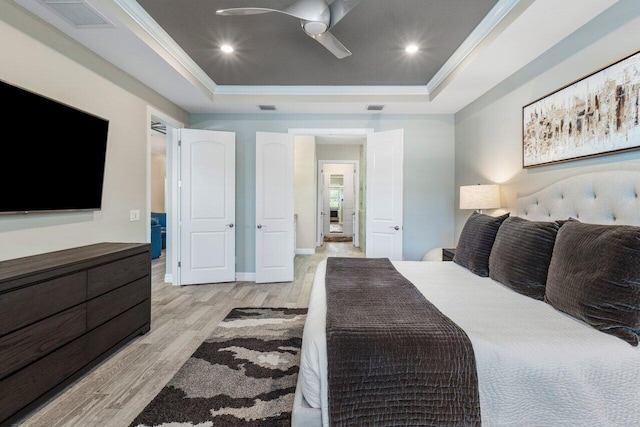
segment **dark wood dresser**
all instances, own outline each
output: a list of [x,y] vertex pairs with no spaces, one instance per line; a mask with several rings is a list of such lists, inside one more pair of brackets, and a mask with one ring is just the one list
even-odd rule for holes
[[0,425],[7,425],[23,417],[138,335],[146,333],[150,328],[151,260],[149,243],[100,243],[91,245],[0,262]]

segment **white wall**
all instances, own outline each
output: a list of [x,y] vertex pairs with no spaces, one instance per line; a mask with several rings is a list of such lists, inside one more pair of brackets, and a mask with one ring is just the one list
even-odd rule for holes
[[[316,144],[316,153],[318,160],[359,160],[363,145],[359,144]],[[354,140],[355,141],[360,140],[362,144],[366,141],[365,137]],[[317,140],[322,140],[319,136]]]
[[456,240],[471,212],[458,210],[459,186],[480,183],[501,183],[502,204],[507,211],[515,212],[516,195],[529,194],[562,178],[601,169],[640,169],[640,151],[612,155],[529,169],[522,169],[522,107],[539,98],[636,51],[640,48],[640,0],[622,0],[611,8],[525,67],[456,115],[456,151],[455,160],[456,220],[455,224]]
[[297,135],[295,139],[294,157],[295,155],[295,170],[294,174],[295,180],[294,198],[295,212],[297,215],[296,238],[296,249],[304,252],[315,251],[316,243],[316,194],[317,188],[316,179],[315,136]]
[[[33,17],[12,2],[0,0],[0,79],[97,115],[109,120],[103,207],[101,211],[51,214],[0,215],[0,260],[8,259],[105,241],[140,242],[147,241],[147,146],[148,121],[146,108],[149,104],[171,116],[188,124],[188,115],[182,110],[52,27]],[[58,141],[64,131],[64,125],[58,130],[46,130],[53,144]],[[141,210],[141,221],[129,222],[130,209]]]
[[[151,137],[152,150],[151,153],[151,209],[152,212],[166,212],[165,191],[166,167],[167,158],[166,156],[166,138],[163,134],[162,136],[154,134]],[[154,152],[153,148],[154,146],[163,147],[165,151]]]

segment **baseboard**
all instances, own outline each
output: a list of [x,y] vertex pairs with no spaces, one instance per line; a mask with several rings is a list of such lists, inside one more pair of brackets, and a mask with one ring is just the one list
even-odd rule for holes
[[256,276],[255,272],[248,272],[250,273],[242,272],[236,272],[236,281],[241,282],[255,282]]
[[295,254],[298,255],[314,255],[315,253],[315,248],[298,248],[295,250]]
[[[255,282],[256,275],[254,272],[248,273],[240,272],[236,272],[235,279],[238,282]],[[172,275],[167,274],[169,275],[165,275],[165,283],[173,283],[172,279]]]

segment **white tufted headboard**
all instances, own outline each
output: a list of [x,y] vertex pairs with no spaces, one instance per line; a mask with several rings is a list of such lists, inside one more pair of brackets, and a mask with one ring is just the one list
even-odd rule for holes
[[535,221],[551,221],[573,217],[583,222],[601,224],[640,225],[640,171],[627,170],[629,171],[616,171],[596,172],[574,176],[557,182],[531,195],[517,198],[517,216]]

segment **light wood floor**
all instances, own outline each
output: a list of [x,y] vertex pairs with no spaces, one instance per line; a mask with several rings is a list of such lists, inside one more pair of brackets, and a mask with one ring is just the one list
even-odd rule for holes
[[319,261],[329,256],[362,257],[362,252],[348,243],[326,243],[312,255],[295,256],[294,282],[269,284],[256,284],[252,282],[241,282],[177,287],[164,283],[165,265],[164,255],[152,261],[152,297],[151,330],[145,335],[137,338],[20,423],[22,427],[52,427],[56,426],[75,427],[124,427],[129,425],[137,415],[166,384],[206,337],[210,334],[233,307],[307,307],[315,269]]

